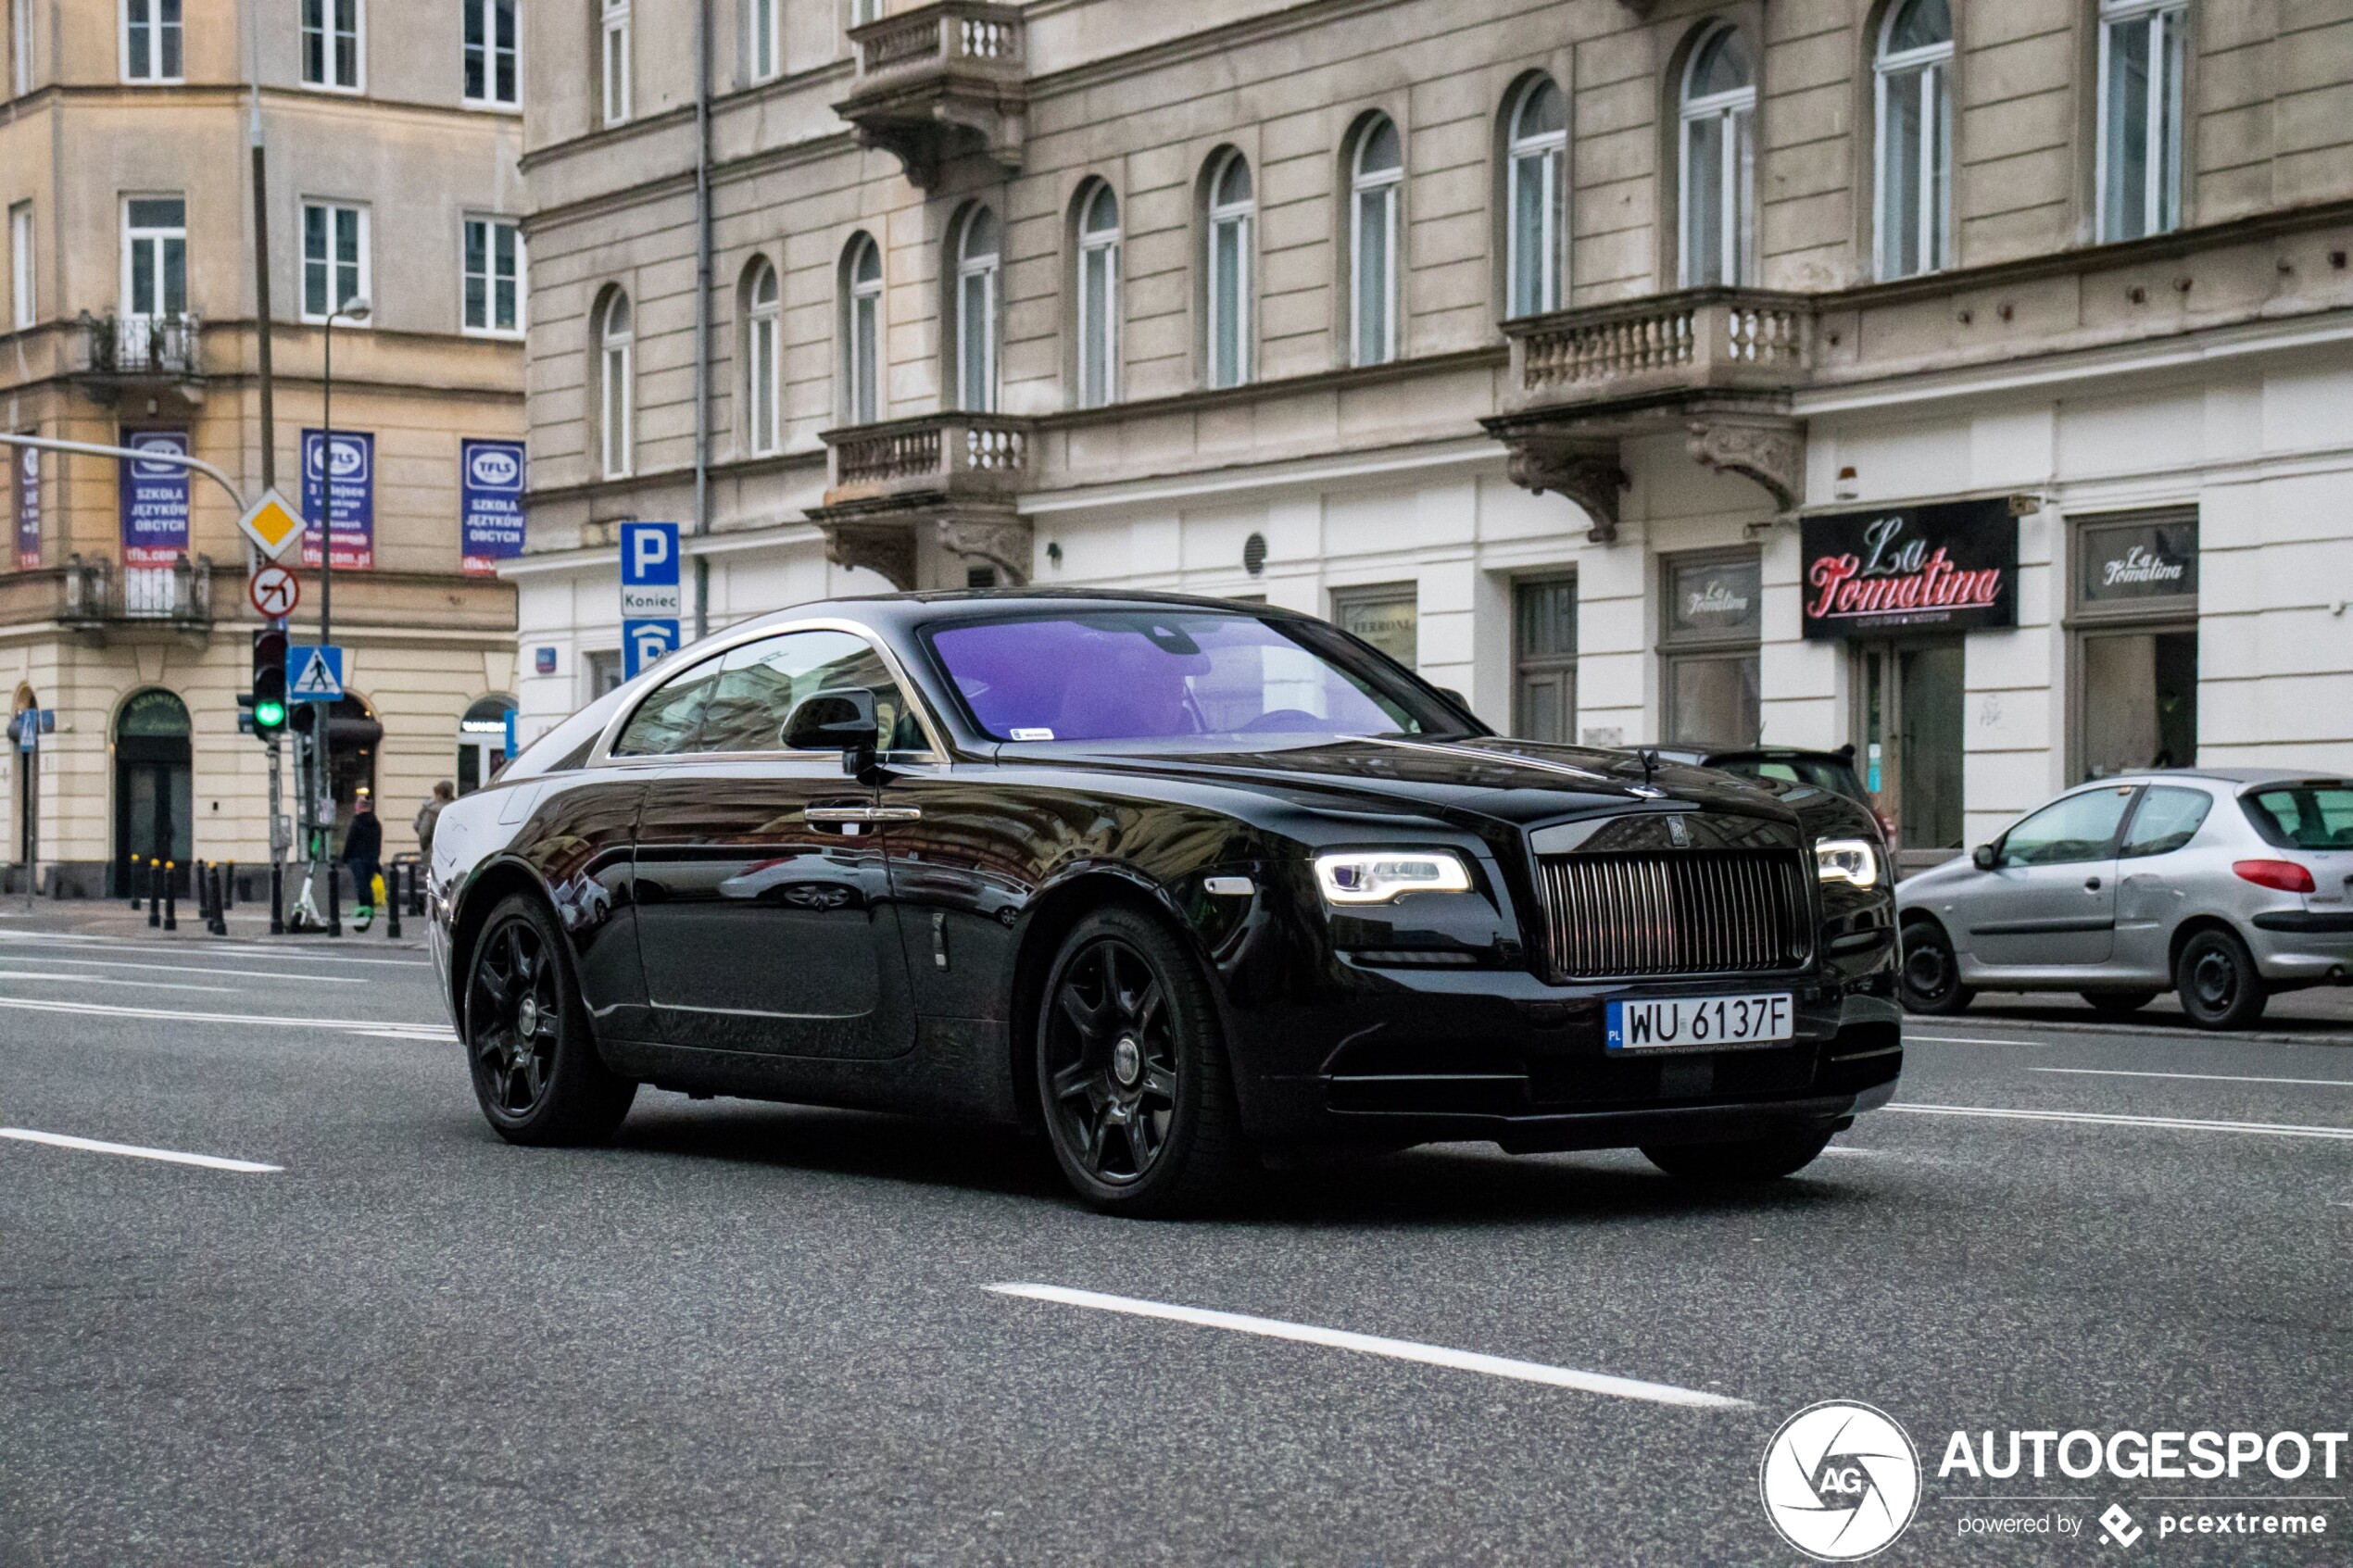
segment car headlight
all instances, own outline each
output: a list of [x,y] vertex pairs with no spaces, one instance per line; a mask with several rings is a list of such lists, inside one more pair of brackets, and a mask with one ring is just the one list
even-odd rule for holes
[[1470,892],[1472,884],[1467,868],[1458,856],[1445,850],[1388,850],[1339,852],[1321,855],[1315,859],[1315,876],[1327,902],[1336,905],[1360,906],[1386,903],[1413,892]]
[[1825,883],[1845,882],[1858,888],[1868,888],[1877,885],[1880,880],[1879,858],[1875,847],[1868,840],[1853,838],[1818,840],[1815,847],[1818,880]]

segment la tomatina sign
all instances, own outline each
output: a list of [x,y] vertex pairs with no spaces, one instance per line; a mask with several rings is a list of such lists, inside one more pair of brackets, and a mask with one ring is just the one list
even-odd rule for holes
[[1804,635],[1812,640],[1918,631],[1959,631],[2017,624],[2018,528],[2005,500],[1997,498],[1809,517],[1802,521]]

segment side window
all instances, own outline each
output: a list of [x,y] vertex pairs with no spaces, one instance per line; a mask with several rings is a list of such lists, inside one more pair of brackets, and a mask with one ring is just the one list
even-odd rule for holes
[[875,650],[862,638],[846,632],[821,630],[786,633],[744,645],[727,654],[694,749],[705,752],[774,751],[780,748],[779,729],[796,703],[822,690],[861,686],[874,695],[885,750],[924,750],[928,743],[906,699]]
[[649,756],[673,754],[691,750],[708,697],[721,672],[721,659],[714,657],[694,665],[660,686],[640,703],[612,748],[611,756]]
[[2107,859],[2135,786],[2125,785],[2087,791],[2060,799],[2024,819],[2006,834],[2002,843],[2001,864],[2007,866],[2067,863]]
[[2156,785],[2146,790],[2134,812],[2132,824],[2120,851],[2120,858],[2135,858],[2167,854],[2184,847],[2196,834],[2211,809],[2211,797],[2202,790]]

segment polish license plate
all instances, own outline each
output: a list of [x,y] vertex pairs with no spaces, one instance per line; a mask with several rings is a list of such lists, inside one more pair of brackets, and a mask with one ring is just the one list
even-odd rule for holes
[[1726,1047],[1786,1041],[1793,1038],[1793,996],[1788,992],[1740,996],[1610,1000],[1606,1006],[1605,1048],[1611,1052],[1665,1048]]

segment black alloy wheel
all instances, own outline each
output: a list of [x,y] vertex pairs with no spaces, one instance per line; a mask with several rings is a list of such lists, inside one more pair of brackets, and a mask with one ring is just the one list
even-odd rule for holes
[[2259,1020],[2268,1003],[2270,991],[2244,942],[2233,933],[2210,928],[2197,932],[2184,944],[2176,964],[2176,988],[2183,1010],[2196,1026],[2210,1030],[2233,1030],[2248,1027]]
[[1899,990],[1904,1006],[1912,1012],[1933,1015],[1954,1015],[1969,1009],[1976,992],[1960,983],[1958,963],[1948,937],[1932,921],[1916,920],[1902,927],[1902,965],[1899,974]]
[[531,1145],[599,1143],[609,1139],[626,1113],[637,1085],[612,1073],[598,1058],[561,935],[553,920],[536,901],[518,893],[493,909],[471,954],[464,995],[464,1035],[477,1098],[493,1128],[510,1142]]
[[2128,1018],[2141,1010],[2156,998],[2159,993],[2152,988],[2128,991],[2084,991],[2080,994],[2095,1011],[2105,1017],[2118,1019]]
[[1826,1148],[1832,1135],[1828,1131],[1800,1129],[1747,1140],[1716,1143],[1642,1146],[1643,1155],[1667,1174],[1695,1183],[1730,1184],[1761,1183],[1785,1177],[1811,1163]]
[[1212,1209],[1228,1199],[1255,1160],[1239,1127],[1227,1060],[1212,999],[1189,954],[1155,920],[1122,908],[1089,915],[1071,933],[1048,977],[1039,1017],[1038,1048],[1040,1104],[1057,1161],[1079,1196],[1104,1211],[1143,1217],[1164,1217]]

